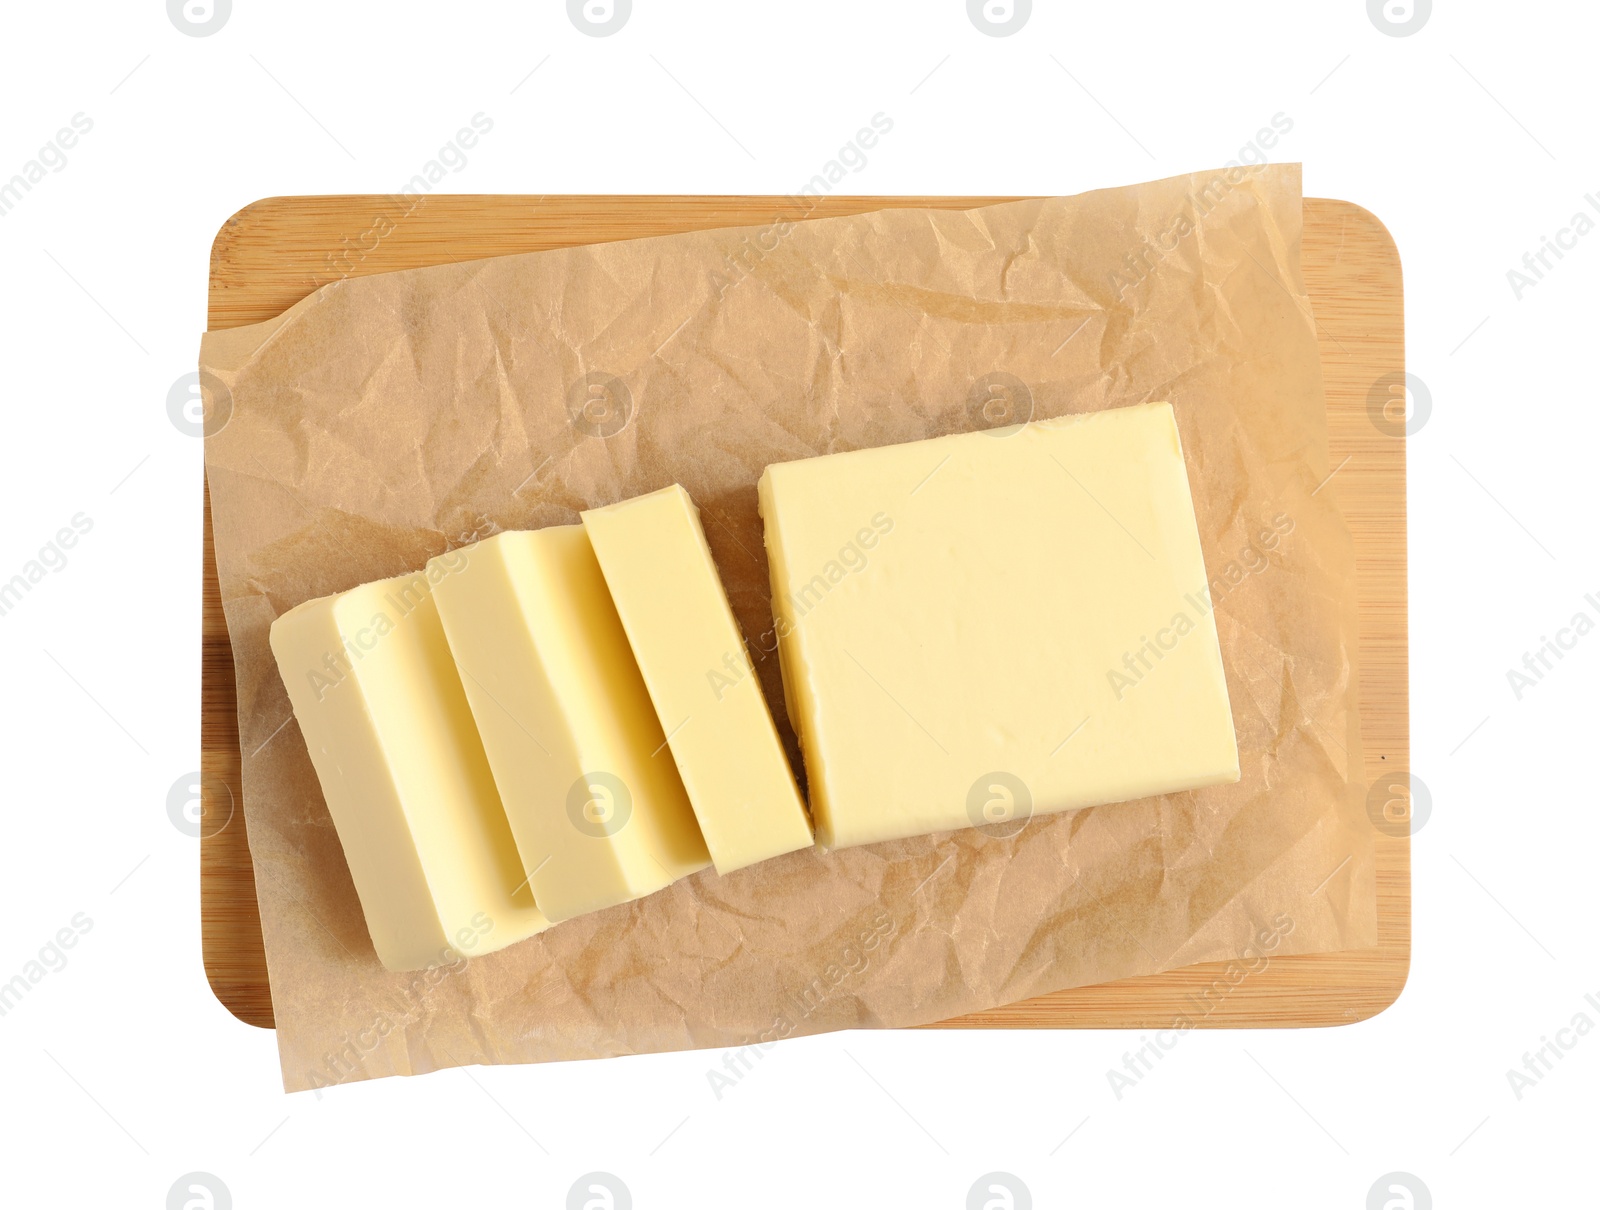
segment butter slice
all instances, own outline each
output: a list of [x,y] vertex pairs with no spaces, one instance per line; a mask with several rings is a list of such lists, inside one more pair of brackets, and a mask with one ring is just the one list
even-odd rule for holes
[[1178,431],[1170,404],[1149,404],[769,466],[759,484],[786,695],[801,738],[820,844],[842,847],[973,825],[1024,823],[1029,816],[1237,781],[1239,766],[1228,693]]
[[378,958],[390,970],[409,970],[497,949],[542,931],[549,921],[537,910],[429,590],[428,576],[418,572],[301,604],[273,621],[270,644],[332,815]]
[[428,566],[446,633],[539,908],[554,922],[642,897],[711,864],[691,807],[584,527],[580,524],[502,534],[434,559]]
[[695,505],[681,486],[675,486],[581,515],[680,773],[717,871],[724,874],[813,844],[812,832],[797,786],[714,563]]

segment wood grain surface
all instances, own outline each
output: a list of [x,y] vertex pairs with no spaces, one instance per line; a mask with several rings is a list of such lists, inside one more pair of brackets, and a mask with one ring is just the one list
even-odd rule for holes
[[[396,199],[377,196],[283,197],[256,202],[231,217],[218,232],[211,257],[208,323],[213,330],[270,319],[328,280],[549,248],[799,218],[788,198],[726,196],[427,196],[408,214]],[[1304,271],[1316,318],[1326,387],[1334,474],[1326,485],[1351,525],[1355,543],[1360,611],[1360,701],[1367,781],[1404,779],[1409,770],[1405,441],[1382,433],[1369,414],[1369,392],[1380,377],[1404,369],[1402,285],[1398,251],[1376,217],[1347,201],[1305,200]],[[218,1000],[246,1023],[271,1028],[272,1010],[239,785],[240,764],[232,658],[217,582],[207,498],[203,555],[201,923],[205,969]],[[1370,1017],[1395,1002],[1407,978],[1411,938],[1409,837],[1376,836],[1379,945],[1367,950],[1279,958],[1220,997],[1199,1023],[1207,1027],[1312,1026],[1347,1023]],[[1194,998],[1220,981],[1227,964],[1215,963],[1037,997],[927,1028],[1167,1027],[1179,1016],[1197,1017]],[[1015,199],[988,197],[827,197],[807,217],[826,217],[897,206],[961,209]]]

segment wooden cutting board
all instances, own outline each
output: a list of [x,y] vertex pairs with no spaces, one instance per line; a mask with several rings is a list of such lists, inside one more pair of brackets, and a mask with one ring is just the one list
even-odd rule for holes
[[[1379,430],[1368,409],[1375,382],[1404,370],[1402,284],[1398,251],[1376,217],[1347,201],[1305,200],[1304,271],[1317,323],[1327,394],[1333,475],[1326,485],[1354,531],[1360,609],[1360,699],[1367,783],[1404,784],[1409,768],[1405,442]],[[266,321],[332,279],[559,247],[719,227],[770,223],[784,212],[785,199],[753,196],[432,196],[402,219],[393,199],[378,196],[277,197],[251,204],[228,220],[215,239],[210,268],[208,327],[226,328]],[[207,498],[203,558],[201,926],[205,969],[218,1000],[246,1023],[271,1028],[273,1017],[243,811],[232,655],[220,601]],[[1201,1023],[1208,1027],[1313,1026],[1354,1022],[1378,1013],[1396,1000],[1409,972],[1410,938],[1410,837],[1376,834],[1379,945],[1368,950],[1278,958],[1220,998],[1213,994]],[[1055,993],[945,1022],[943,1027],[1167,1027],[1179,1016],[1198,1017],[1196,997],[1223,978],[1227,963],[1211,963],[1155,975]],[[991,197],[827,197],[811,216],[828,217],[890,207],[968,208],[1016,199]]]

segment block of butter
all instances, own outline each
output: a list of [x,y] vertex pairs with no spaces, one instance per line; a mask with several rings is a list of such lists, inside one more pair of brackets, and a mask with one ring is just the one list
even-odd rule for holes
[[273,621],[269,642],[323,790],[379,960],[391,970],[409,970],[497,949],[537,933],[549,924],[537,908],[444,635],[426,574],[415,573],[306,602]]
[[819,843],[842,847],[973,825],[1018,829],[1033,815],[1237,781],[1239,766],[1229,700],[1179,435],[1170,404],[1151,404],[772,465],[759,484],[786,698],[801,738]]
[[674,486],[581,515],[718,873],[724,874],[813,844],[812,830],[792,773],[714,563],[695,505],[681,486]]
[[540,910],[554,922],[642,897],[710,864],[711,860],[584,526],[576,524],[502,534],[431,560],[429,570],[444,628]]

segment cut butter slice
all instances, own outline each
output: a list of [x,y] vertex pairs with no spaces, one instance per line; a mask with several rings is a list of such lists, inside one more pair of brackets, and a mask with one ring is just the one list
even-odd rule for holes
[[718,873],[724,874],[813,844],[812,831],[791,770],[715,566],[695,505],[681,486],[674,486],[581,515]]
[[801,738],[819,843],[838,848],[972,825],[1019,829],[1029,816],[1237,781],[1239,766],[1228,693],[1178,431],[1170,404],[1153,403],[984,432],[977,432],[769,466],[759,484],[786,698]]
[[337,830],[377,955],[389,970],[409,970],[501,948],[541,931],[549,922],[537,909],[438,618],[427,576],[419,572],[304,603],[273,621],[269,641]]
[[584,527],[577,524],[502,534],[434,559],[428,566],[444,627],[538,905],[555,922],[645,896],[711,863],[704,842]]

